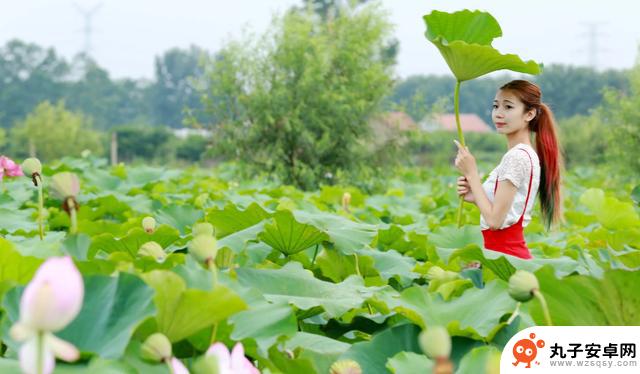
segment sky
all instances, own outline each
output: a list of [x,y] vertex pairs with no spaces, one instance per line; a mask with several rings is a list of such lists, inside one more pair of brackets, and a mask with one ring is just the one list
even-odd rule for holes
[[[244,29],[259,33],[266,30],[274,14],[280,14],[291,6],[300,4],[302,0],[15,0],[0,0],[0,46],[15,38],[53,48],[60,54],[69,59],[84,48],[85,40],[84,33],[85,21],[79,9],[89,10],[100,4],[92,19],[91,55],[116,78],[153,79],[154,58],[173,47],[186,48],[194,44],[213,52],[218,50],[229,40],[241,36]],[[600,70],[630,68],[636,60],[640,38],[640,2],[625,0],[539,0],[535,1],[483,0],[380,0],[382,7],[388,11],[390,22],[395,25],[394,35],[401,42],[395,74],[400,78],[420,74],[451,74],[437,49],[424,38],[425,27],[422,16],[434,10],[454,11],[466,8],[488,11],[496,18],[503,30],[503,36],[492,43],[501,53],[516,53],[525,60],[532,59],[547,65],[557,63],[576,65],[591,65]]]

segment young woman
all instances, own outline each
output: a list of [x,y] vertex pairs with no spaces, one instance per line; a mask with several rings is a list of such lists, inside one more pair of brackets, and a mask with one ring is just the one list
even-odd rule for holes
[[[547,228],[561,218],[560,175],[562,160],[556,133],[553,115],[549,107],[541,101],[541,90],[536,84],[523,80],[514,80],[499,88],[493,102],[492,119],[496,127],[497,132],[506,136],[508,144],[508,150],[497,167],[489,175],[485,182],[481,182],[473,155],[456,141],[459,150],[454,164],[464,176],[458,178],[457,191],[467,201],[477,205],[481,214],[480,224],[486,249],[497,251],[525,259],[532,258],[523,236],[523,227],[530,222],[536,195],[539,194],[543,221]],[[535,149],[531,142],[532,135],[535,135]]]

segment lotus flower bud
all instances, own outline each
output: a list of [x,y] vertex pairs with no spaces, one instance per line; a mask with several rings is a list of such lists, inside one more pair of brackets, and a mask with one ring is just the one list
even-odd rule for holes
[[333,363],[330,368],[330,374],[362,374],[362,370],[360,366],[356,361],[352,360],[341,360]]
[[194,256],[198,262],[202,262],[207,263],[215,260],[218,248],[216,239],[212,236],[204,235],[196,235],[189,244],[188,249],[190,254]]
[[195,223],[192,229],[192,236],[195,237],[200,235],[213,236],[214,232],[214,228],[213,227],[210,223],[205,222],[203,223]]
[[148,216],[142,219],[142,226],[146,233],[152,233],[155,231],[156,225],[156,220],[152,217]]
[[22,164],[22,169],[25,174],[30,177],[34,175],[35,174],[42,174],[42,166],[40,161],[36,158],[27,158]]
[[219,373],[232,373],[255,374],[260,374],[259,370],[253,366],[253,365],[244,355],[244,346],[240,343],[236,343],[231,353],[226,346],[218,342],[209,347],[206,353],[206,356],[214,356],[217,360]]
[[163,249],[158,243],[154,241],[150,241],[145,243],[139,248],[138,255],[143,257],[148,256],[152,257],[160,262],[164,261],[166,254]]
[[169,365],[171,369],[171,373],[174,374],[189,374],[188,370],[180,360],[174,357],[171,357],[169,361]]
[[431,280],[436,280],[445,282],[454,280],[459,278],[459,274],[455,272],[445,270],[438,266],[432,266],[427,272],[427,278]]
[[28,327],[35,331],[45,331],[54,332],[60,330],[70,323],[77,316],[81,309],[84,295],[84,286],[81,274],[75,266],[71,258],[67,257],[51,257],[42,264],[31,281],[25,289],[20,302],[20,324]]
[[170,341],[164,334],[160,333],[154,333],[146,339],[141,347],[140,352],[142,358],[149,361],[158,362],[164,361],[170,359],[172,356],[172,346]]
[[220,365],[216,356],[212,355],[204,355],[197,360],[192,367],[193,374],[221,374]]
[[76,174],[69,172],[62,172],[54,175],[51,179],[51,188],[53,193],[57,198],[61,199],[65,199],[69,197],[75,197],[79,194],[80,190],[80,185],[79,180]]
[[532,299],[534,296],[533,291],[539,289],[539,283],[535,275],[529,272],[522,270],[518,270],[509,278],[509,287],[508,291],[511,297],[517,301],[522,302],[526,302]]
[[451,351],[451,339],[446,328],[439,326],[433,326],[421,332],[419,336],[419,343],[422,350],[428,357],[433,359],[440,358],[449,358]]
[[[19,356],[20,367],[23,373],[38,373],[38,363],[37,359],[38,349],[38,340],[34,337],[25,342],[20,348],[18,358]],[[52,373],[55,367],[55,356],[51,349],[47,349],[48,347],[42,350],[43,355],[42,360],[42,373],[46,373],[48,374]]]

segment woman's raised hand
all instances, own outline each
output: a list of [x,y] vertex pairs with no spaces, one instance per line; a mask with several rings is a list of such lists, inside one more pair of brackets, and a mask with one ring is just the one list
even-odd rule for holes
[[471,154],[467,147],[463,147],[456,139],[454,142],[458,148],[458,152],[455,161],[455,166],[464,176],[471,177],[478,173],[477,168],[475,157]]

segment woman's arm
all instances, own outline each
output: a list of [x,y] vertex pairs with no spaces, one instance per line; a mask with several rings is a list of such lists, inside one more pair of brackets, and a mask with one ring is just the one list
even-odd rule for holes
[[513,203],[517,190],[511,181],[507,180],[499,181],[493,203],[488,198],[477,173],[474,175],[467,176],[471,190],[475,198],[475,202],[488,225],[491,230],[496,230],[501,228],[508,212]]
[[493,203],[489,199],[484,190],[478,173],[475,159],[466,147],[462,147],[457,141],[454,141],[458,147],[458,154],[456,158],[455,165],[465,176],[480,212],[489,226],[490,229],[495,230],[501,227],[514,200],[518,188],[509,180],[505,180],[498,184],[498,186]]

